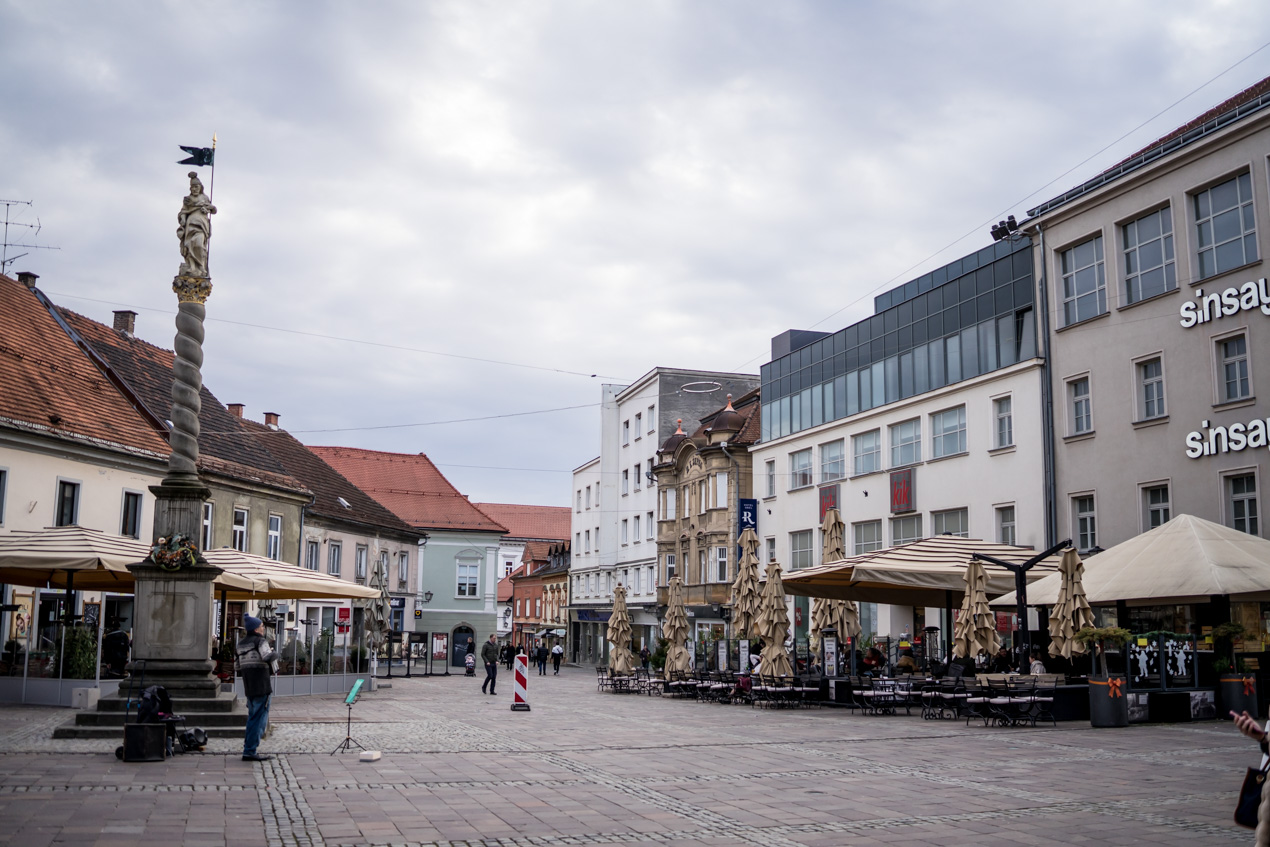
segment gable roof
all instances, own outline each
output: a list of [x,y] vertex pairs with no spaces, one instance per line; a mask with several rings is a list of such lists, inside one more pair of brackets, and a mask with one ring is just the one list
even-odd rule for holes
[[1083,195],[1093,191],[1212,133],[1270,106],[1270,77],[1267,77],[1168,133],[1136,153],[1078,186],[1027,211],[1028,217],[1034,217],[1059,207]]
[[59,439],[119,450],[149,459],[166,459],[170,449],[155,427],[70,338],[51,313],[44,295],[9,277],[0,274],[0,426]]
[[506,534],[506,528],[486,515],[455,488],[440,472],[425,454],[401,454],[355,448],[314,446],[309,448],[342,475],[410,525],[422,529],[492,532]]
[[352,522],[418,536],[418,531],[356,486],[320,457],[287,432],[253,421],[244,419],[239,422],[244,430],[258,441],[280,462],[287,473],[298,480],[314,493],[314,503],[305,509],[307,514],[336,521]]
[[[57,311],[75,333],[101,358],[147,410],[160,422],[166,421],[171,415],[174,352],[121,332],[94,320],[58,306]],[[233,464],[224,466],[213,462],[209,469],[231,470],[233,465],[244,466],[278,476],[286,475],[283,466],[258,440],[240,427],[241,420],[226,409],[204,384],[200,389],[199,438],[200,459],[206,457]]]
[[571,510],[566,505],[561,507],[494,503],[477,503],[476,506],[484,513],[507,529],[508,536],[512,538],[556,541],[568,538],[571,532]]

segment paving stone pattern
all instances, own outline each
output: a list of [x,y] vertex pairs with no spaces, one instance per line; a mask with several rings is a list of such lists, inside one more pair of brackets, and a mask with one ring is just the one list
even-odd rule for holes
[[1230,823],[1231,807],[1247,766],[1256,764],[1258,751],[1223,722],[1097,730],[1077,724],[1048,728],[989,728],[903,716],[862,716],[835,709],[775,711],[595,692],[593,671],[565,667],[559,677],[530,678],[531,712],[511,712],[509,693],[486,697],[475,680],[459,675],[394,681],[393,688],[365,694],[354,710],[353,739],[384,754],[380,762],[360,764],[355,752],[328,755],[345,738],[345,708],[338,696],[289,697],[273,702],[271,733],[261,749],[277,756],[266,764],[244,763],[233,740],[213,739],[207,751],[149,764],[123,764],[112,755],[116,741],[51,739],[52,729],[70,716],[69,710],[0,705],[0,845],[39,847],[52,844],[131,845],[146,843],[233,847],[393,845],[508,847],[643,843],[671,845],[810,847],[849,845],[1187,845],[1252,843],[1251,833]]

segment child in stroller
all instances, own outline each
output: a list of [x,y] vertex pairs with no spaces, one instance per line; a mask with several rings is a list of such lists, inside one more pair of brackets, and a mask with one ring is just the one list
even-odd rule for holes
[[465,657],[466,676],[475,676],[475,657],[474,653],[467,653]]

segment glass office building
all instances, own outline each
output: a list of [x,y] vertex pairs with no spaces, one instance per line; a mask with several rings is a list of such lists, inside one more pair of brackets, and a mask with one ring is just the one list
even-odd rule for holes
[[832,334],[807,332],[789,333],[793,348],[762,367],[762,441],[769,441],[1006,367],[1036,356],[1031,240],[1026,238],[996,243],[875,297],[875,315]]

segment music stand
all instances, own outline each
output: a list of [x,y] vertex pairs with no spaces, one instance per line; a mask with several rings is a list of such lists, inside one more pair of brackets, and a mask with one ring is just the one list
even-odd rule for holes
[[352,708],[361,690],[364,680],[362,679],[357,679],[354,684],[345,701],[348,708],[348,714],[346,728],[346,738],[331,752],[331,756],[340,751],[349,751],[352,747],[356,747],[360,750],[366,750],[363,746],[356,742],[351,737],[351,716]]

